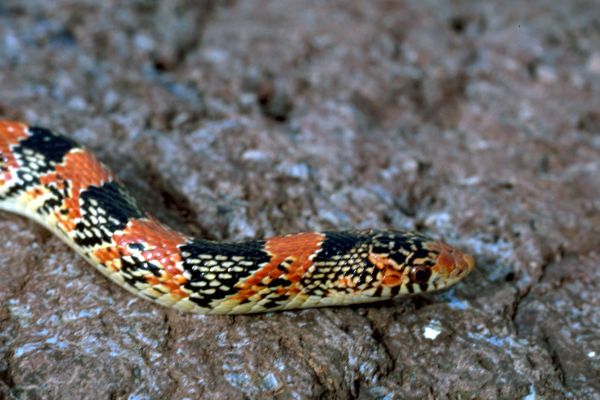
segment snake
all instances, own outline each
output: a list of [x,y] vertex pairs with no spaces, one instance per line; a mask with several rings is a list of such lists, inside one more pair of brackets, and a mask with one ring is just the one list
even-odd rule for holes
[[200,314],[246,314],[262,312],[369,303],[448,288],[466,277],[475,265],[472,255],[417,231],[393,230],[360,230],[304,232],[246,241],[216,241],[193,237],[170,228],[142,209],[120,179],[88,150],[69,138],[45,128],[7,120],[0,120],[0,209],[24,216],[41,224],[61,239],[103,274],[128,291],[165,306]]

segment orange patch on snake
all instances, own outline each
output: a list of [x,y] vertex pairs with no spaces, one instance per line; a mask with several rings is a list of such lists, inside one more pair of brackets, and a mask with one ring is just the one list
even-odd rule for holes
[[81,217],[79,200],[81,191],[91,186],[101,186],[105,183],[113,181],[115,178],[110,171],[91,154],[85,150],[78,149],[68,153],[61,164],[56,166],[55,171],[40,177],[40,182],[45,185],[51,184],[60,189],[65,187],[66,182],[70,182],[70,195],[64,201],[64,205],[68,211],[68,215],[63,215],[58,212],[55,214],[59,222],[68,232],[75,228],[75,219]]
[[429,249],[439,253],[436,264],[433,268],[434,271],[443,276],[447,276],[453,270],[456,263],[454,256],[454,252],[452,248],[444,243],[439,241],[430,243],[428,247]]
[[[325,235],[315,232],[307,232],[286,236],[274,237],[267,240],[265,244],[265,250],[270,254],[271,258],[269,262],[245,280],[239,287],[239,292],[231,298],[240,301],[246,300],[262,290],[271,281],[284,275],[287,280],[291,282],[289,290],[275,289],[275,293],[282,294],[289,292],[296,293],[300,290],[294,285],[300,280],[302,276],[313,264],[312,259],[318,252],[321,248],[321,244],[325,238]],[[285,265],[285,270],[278,269],[278,265]]]
[[96,258],[100,263],[104,265],[109,269],[115,273],[119,268],[114,264],[114,260],[119,259],[122,255],[118,248],[112,247],[104,247],[96,250],[92,252],[92,256]]
[[186,297],[189,295],[181,290],[180,286],[186,283],[187,279],[181,275],[182,271],[178,268],[177,263],[182,261],[179,246],[185,244],[188,238],[166,227],[154,219],[134,219],[129,222],[127,226],[123,231],[113,235],[113,240],[122,251],[124,255],[132,255],[137,251],[132,251],[129,245],[134,244],[142,244],[145,248],[139,252],[144,259],[156,261],[163,267],[162,275],[159,279],[150,273],[146,276],[147,282],[153,285],[160,284],[166,286],[171,290],[171,294],[180,297]]
[[347,276],[341,276],[333,285],[337,288],[348,289],[352,289],[357,287],[357,283]]
[[19,168],[19,165],[12,152],[11,147],[19,143],[20,141],[28,136],[26,129],[28,129],[26,125],[21,123],[9,121],[0,121],[0,186],[11,179],[11,170]]
[[33,199],[43,195],[44,193],[44,191],[39,187],[34,187],[36,188],[29,189],[27,192],[28,195]]
[[400,285],[403,281],[403,276],[401,272],[394,267],[393,261],[386,257],[376,254],[369,254],[369,259],[372,264],[378,269],[382,271],[383,275],[381,281],[384,286],[395,286]]

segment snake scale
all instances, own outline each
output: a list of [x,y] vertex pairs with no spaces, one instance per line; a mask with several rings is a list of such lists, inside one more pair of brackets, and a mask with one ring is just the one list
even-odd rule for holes
[[451,286],[467,275],[475,267],[472,257],[446,244],[416,232],[363,230],[359,231],[307,232],[241,242],[218,242],[194,238],[170,229],[142,210],[117,177],[88,151],[72,140],[47,129],[10,121],[0,121],[0,209],[23,215],[40,223],[59,237],[105,275],[127,290],[163,305],[201,314],[238,314],[373,302],[415,293],[438,290]]

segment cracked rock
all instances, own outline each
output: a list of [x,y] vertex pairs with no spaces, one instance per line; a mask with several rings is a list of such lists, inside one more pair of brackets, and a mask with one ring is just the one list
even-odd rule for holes
[[138,299],[101,276],[55,237],[31,221],[1,211],[0,217],[0,399],[148,398],[407,399],[600,399],[600,172],[598,52],[600,45],[600,10],[593,1],[417,2],[202,1],[152,2],[60,2],[3,2],[0,6],[0,116],[52,128],[81,141],[110,166],[148,210],[179,230],[211,239],[233,240],[291,232],[362,227],[424,230],[474,254],[479,268],[450,291],[371,305],[221,318],[184,314]]

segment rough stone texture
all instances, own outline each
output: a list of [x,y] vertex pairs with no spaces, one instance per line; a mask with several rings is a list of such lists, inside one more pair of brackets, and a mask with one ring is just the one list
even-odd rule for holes
[[108,282],[48,232],[21,217],[0,213],[0,397],[32,399],[189,399],[193,398],[450,399],[599,399],[600,393],[600,8],[595,1],[364,1],[164,1],[0,1],[0,117],[19,119],[65,132],[91,148],[113,168],[150,210],[183,231],[215,239],[238,239],[304,230],[361,227],[422,229],[474,253],[479,267],[467,280],[448,292],[366,307],[312,310],[245,317],[213,317],[186,315],[140,300]]

